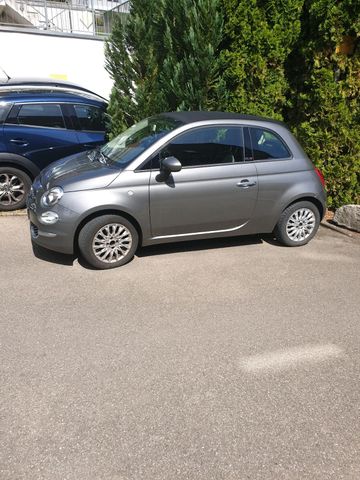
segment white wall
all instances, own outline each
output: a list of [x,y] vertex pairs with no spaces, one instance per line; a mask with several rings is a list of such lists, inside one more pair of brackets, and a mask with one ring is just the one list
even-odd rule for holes
[[11,77],[30,77],[57,78],[77,83],[107,98],[109,97],[112,85],[112,81],[104,68],[105,59],[104,52],[104,41],[100,40],[43,34],[34,34],[23,32],[4,31],[0,30],[0,67]]

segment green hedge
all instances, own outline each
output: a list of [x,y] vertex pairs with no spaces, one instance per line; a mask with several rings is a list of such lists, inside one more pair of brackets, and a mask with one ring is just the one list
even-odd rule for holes
[[360,2],[356,0],[149,0],[132,0],[132,12],[126,25],[117,23],[106,46],[107,68],[115,82],[108,111],[112,114],[114,135],[136,120],[161,111],[202,109],[223,110],[263,115],[284,120],[294,132],[310,157],[325,175],[330,208],[349,203],[359,203],[360,185]]

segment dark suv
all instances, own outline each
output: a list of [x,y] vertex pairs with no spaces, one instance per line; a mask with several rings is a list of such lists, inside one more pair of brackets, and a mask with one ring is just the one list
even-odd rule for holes
[[47,84],[31,85],[13,85],[0,86],[0,211],[14,210],[25,206],[27,196],[34,178],[39,174],[42,169],[55,160],[83,151],[92,149],[105,142],[106,122],[106,110],[107,104],[104,99],[84,89],[67,86],[62,86]]

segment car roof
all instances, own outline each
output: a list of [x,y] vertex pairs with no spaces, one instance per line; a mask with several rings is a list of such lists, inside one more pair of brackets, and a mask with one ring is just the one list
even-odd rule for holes
[[49,92],[38,92],[34,91],[30,92],[18,92],[10,91],[2,92],[0,86],[0,102],[17,103],[19,102],[24,103],[34,103],[32,102],[41,103],[55,102],[70,103],[81,103],[90,104],[98,106],[106,106],[107,102],[100,97],[82,92],[65,92],[61,91]]
[[46,90],[46,89],[63,90],[73,90],[81,92],[85,92],[96,96],[102,98],[104,98],[90,90],[82,86],[72,82],[61,80],[45,78],[40,78],[14,77],[16,78],[11,78],[0,80],[0,90],[17,90],[17,91],[38,89],[42,87]]
[[252,115],[242,114],[230,112],[208,111],[180,111],[176,112],[165,112],[160,115],[165,116],[181,122],[184,124],[212,120],[210,121],[219,120],[235,120],[248,121],[246,120],[257,121],[275,123],[287,128],[287,127],[283,122],[276,120],[270,118]]
[[27,77],[15,77],[11,78],[0,80],[0,85],[4,84],[9,85],[29,85],[27,84],[36,85],[60,85],[75,86],[81,89],[84,89],[77,84],[63,80],[53,79],[49,78]]

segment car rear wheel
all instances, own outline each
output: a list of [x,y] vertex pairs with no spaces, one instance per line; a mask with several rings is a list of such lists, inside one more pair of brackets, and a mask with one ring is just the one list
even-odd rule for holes
[[99,269],[108,269],[117,267],[126,264],[134,257],[138,244],[138,234],[136,229],[131,222],[121,216],[113,215],[106,215],[96,218],[88,222],[80,231],[78,243],[80,252],[83,258],[93,267]]
[[320,222],[320,214],[318,208],[313,203],[306,201],[302,201],[289,206],[282,214],[274,230],[275,235],[279,242],[287,246],[301,246],[307,244],[315,235],[318,229]]
[[31,179],[26,173],[18,169],[10,167],[0,167],[0,211],[11,211],[23,208],[26,203],[26,199],[31,186]]

